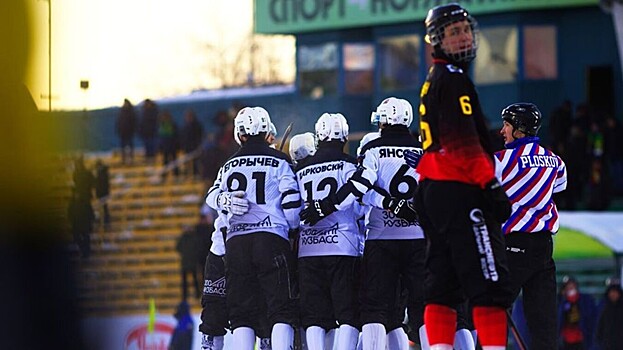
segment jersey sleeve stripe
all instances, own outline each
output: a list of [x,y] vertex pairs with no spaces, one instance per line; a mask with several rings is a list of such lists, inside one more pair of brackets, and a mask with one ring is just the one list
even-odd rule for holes
[[286,191],[281,195],[282,199],[282,200],[286,198],[286,197],[290,195],[299,193],[299,191],[292,189]]
[[282,208],[285,209],[295,209],[301,206],[301,204],[300,200],[298,201],[293,201],[285,203],[282,204]]
[[513,149],[510,155],[507,159],[504,165],[502,172],[502,176],[503,178],[507,178],[510,172],[514,167],[518,165],[517,161],[512,160],[518,158],[515,156],[519,151],[519,153],[523,153],[523,151],[526,146],[524,144],[523,146]]

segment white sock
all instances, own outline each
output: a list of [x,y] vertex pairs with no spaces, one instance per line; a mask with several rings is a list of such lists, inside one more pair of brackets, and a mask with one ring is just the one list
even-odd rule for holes
[[362,336],[363,350],[384,350],[386,346],[386,331],[384,325],[379,323],[371,323],[365,324],[362,328]]
[[477,343],[478,338],[477,336],[477,332],[475,329],[470,332],[472,336],[474,344],[476,345]]
[[475,350],[475,346],[474,344],[472,335],[470,331],[466,329],[460,329],[455,333],[454,344],[454,349],[459,350]]
[[360,332],[354,327],[350,325],[344,324],[339,327],[337,331],[336,350],[351,350],[356,348]]
[[337,332],[335,328],[331,329],[325,334],[325,349],[328,350],[333,350],[335,341],[336,335]]
[[393,350],[409,350],[409,346],[408,337],[404,331],[403,327],[400,327],[393,330],[387,334],[387,348]]
[[430,347],[427,336],[426,329],[425,325],[422,325],[419,329],[419,334],[420,340],[421,350],[430,350]]
[[322,327],[316,326],[311,326],[306,329],[306,336],[307,344],[309,349],[320,350],[325,350],[325,331]]
[[[273,350],[290,350],[293,345],[294,335],[294,329],[289,324],[281,323],[277,323],[273,325],[271,336],[271,342]],[[234,349],[239,350],[235,346]]]
[[224,336],[213,336],[205,334],[202,334],[201,349],[204,350],[223,350],[224,342]]
[[363,350],[363,336],[361,332],[360,332],[358,336],[358,341],[356,350]]
[[233,330],[233,348],[241,350],[253,350],[255,345],[255,333],[253,329],[248,327],[240,327]]
[[258,340],[259,344],[258,348],[260,349],[258,350],[272,350],[271,341],[271,339],[269,338],[259,338]]
[[453,349],[452,345],[446,344],[436,344],[431,346],[430,345],[430,350],[453,350]]

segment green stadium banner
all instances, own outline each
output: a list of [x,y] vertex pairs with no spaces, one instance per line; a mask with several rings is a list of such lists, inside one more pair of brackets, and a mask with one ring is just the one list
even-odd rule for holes
[[456,0],[359,0],[254,0],[255,32],[266,34],[293,34],[307,32],[348,28],[415,21],[422,21],[425,17],[429,8],[439,5],[454,2],[462,4],[473,14],[481,14],[563,7],[598,5],[599,0]]

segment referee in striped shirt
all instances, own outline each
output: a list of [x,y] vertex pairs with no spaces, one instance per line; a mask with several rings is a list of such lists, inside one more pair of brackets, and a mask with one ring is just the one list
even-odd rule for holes
[[530,349],[549,350],[557,350],[556,295],[555,264],[552,256],[553,250],[552,236],[559,230],[559,217],[552,195],[565,189],[567,176],[565,165],[561,158],[549,150],[539,145],[537,134],[542,122],[542,116],[536,105],[529,103],[516,103],[508,106],[502,111],[503,126],[499,133],[504,137],[505,149],[495,153],[495,166],[496,176],[504,188],[512,204],[511,217],[501,226],[506,238],[506,249],[513,291],[515,296],[523,292],[524,311],[531,339]]

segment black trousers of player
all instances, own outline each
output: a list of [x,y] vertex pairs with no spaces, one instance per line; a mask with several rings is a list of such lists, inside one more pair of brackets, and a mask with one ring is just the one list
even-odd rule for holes
[[427,241],[425,289],[426,303],[439,304],[454,307],[463,301],[466,295],[472,306],[494,306],[508,308],[513,301],[503,235],[501,231],[501,226],[492,215],[492,204],[487,201],[482,190],[478,187],[457,182],[424,180],[420,183],[416,196],[416,207]]
[[201,299],[202,310],[201,315],[201,323],[198,328],[202,333],[215,336],[224,336],[227,328],[229,328],[226,300],[226,290],[225,269],[224,256],[217,256],[210,251],[205,261],[204,276],[204,282],[203,293]]
[[299,258],[298,263],[298,268],[300,292],[300,303],[301,323],[303,327],[318,326],[328,330],[335,328],[340,325],[347,324],[359,329],[358,297],[360,258],[353,256],[314,256]]
[[298,286],[294,272],[295,260],[288,241],[275,234],[266,232],[260,232],[232,237],[226,241],[227,258],[226,271],[227,305],[232,329],[240,327],[248,327],[254,328],[258,321],[267,313],[270,329],[276,323],[286,323],[294,326],[298,324],[298,312],[297,308]]
[[514,297],[517,297],[521,289],[523,296],[523,306],[531,340],[530,349],[557,350],[557,321],[556,298],[556,270],[555,263],[552,257],[553,251],[553,243],[551,231],[542,231],[537,233],[515,232],[506,235],[506,249],[511,276],[511,284]]
[[399,301],[400,288],[408,289],[407,308],[410,328],[415,328],[415,334],[423,322],[424,299],[423,294],[424,257],[425,243],[424,239],[414,239],[410,240],[368,240],[365,244],[362,268],[361,307],[361,325],[369,323],[382,323],[388,332],[403,326],[404,308],[397,313],[396,305],[404,304]]

